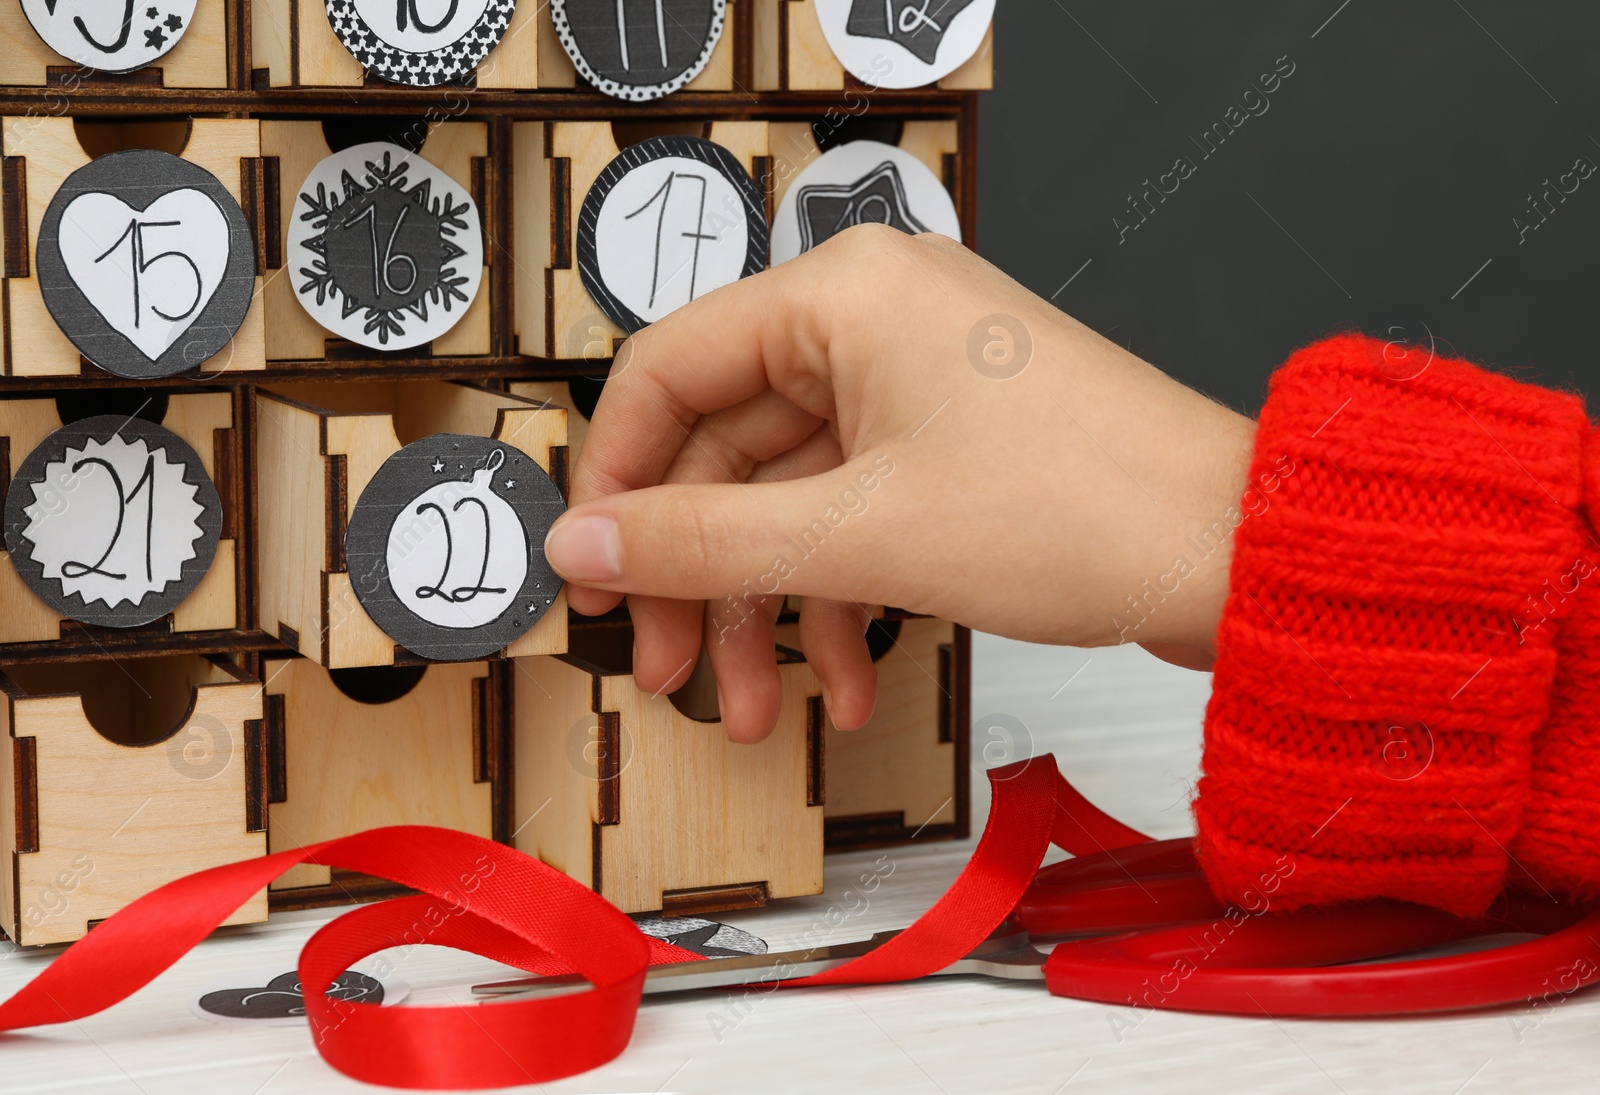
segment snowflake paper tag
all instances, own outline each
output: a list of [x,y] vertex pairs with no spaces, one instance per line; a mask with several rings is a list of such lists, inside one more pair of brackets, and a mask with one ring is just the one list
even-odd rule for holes
[[442,171],[399,146],[380,142],[355,146],[323,159],[312,171],[299,191],[287,240],[298,299],[314,319],[339,336],[373,349],[400,350],[424,345],[452,328],[470,307],[480,287],[483,263],[482,229],[478,210],[470,194]]

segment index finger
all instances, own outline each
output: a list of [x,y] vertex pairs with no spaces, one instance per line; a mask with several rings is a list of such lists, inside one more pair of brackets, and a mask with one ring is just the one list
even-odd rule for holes
[[596,410],[572,488],[571,505],[575,507],[598,497],[659,484],[699,418],[745,401],[770,387],[818,418],[833,418],[834,401],[828,344],[839,311],[855,303],[848,287],[840,284],[842,272],[858,270],[863,250],[869,253],[886,243],[878,233],[855,228],[792,260],[719,289],[684,306],[629,338],[618,354]]

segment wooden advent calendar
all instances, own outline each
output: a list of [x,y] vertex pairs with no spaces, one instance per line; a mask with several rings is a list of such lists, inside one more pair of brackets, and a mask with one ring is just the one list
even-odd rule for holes
[[[673,28],[694,23],[688,62],[672,57],[667,24],[619,33],[603,19],[649,20],[653,6],[574,0],[174,0],[121,4],[0,0],[0,251],[0,466],[9,550],[0,564],[0,929],[22,945],[66,943],[152,887],[201,868],[391,823],[441,824],[509,842],[583,881],[629,912],[700,913],[821,892],[823,851],[967,835],[969,640],[961,627],[887,610],[868,635],[882,678],[874,722],[851,736],[828,728],[817,683],[798,651],[779,648],[785,705],[778,730],[760,746],[730,746],[703,706],[634,688],[627,617],[571,617],[540,553],[617,342],[657,315],[679,269],[662,249],[693,245],[700,278],[726,266],[730,278],[811,243],[842,215],[960,233],[973,244],[977,91],[991,84],[990,1],[972,3],[981,42],[927,85],[896,89],[937,57],[910,2],[861,63],[870,68],[909,42],[900,70],[847,68],[828,37],[875,14],[847,0],[668,0]],[[379,881],[303,865],[240,910],[232,922],[392,893]],[[703,219],[691,245],[656,234],[654,268],[616,272],[645,251],[625,232],[695,201],[741,220],[745,250],[722,255]],[[813,183],[807,167],[860,141],[861,174]],[[676,164],[653,191],[633,171]],[[429,555],[442,527],[457,555]],[[400,27],[367,33],[380,10]]]

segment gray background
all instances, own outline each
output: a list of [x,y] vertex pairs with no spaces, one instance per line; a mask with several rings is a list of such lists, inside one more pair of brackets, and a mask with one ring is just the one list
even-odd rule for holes
[[[1520,245],[1513,217],[1529,222],[1528,195],[1587,155],[1599,166],[1600,5],[1475,0],[1317,0],[1313,2],[1137,3],[1083,0],[1001,0],[997,17],[997,88],[981,104],[979,250],[1034,291],[1162,369],[1244,410],[1258,410],[1265,378],[1296,346],[1343,328],[1419,342],[1434,334],[1441,350],[1554,386],[1600,391],[1600,373],[1590,348],[1600,220],[1600,171],[1583,183]],[[1193,142],[1284,55],[1297,66],[1261,116],[1251,118],[1206,161]],[[1198,169],[1121,244],[1112,218],[1130,222],[1126,197],[1187,154]]]

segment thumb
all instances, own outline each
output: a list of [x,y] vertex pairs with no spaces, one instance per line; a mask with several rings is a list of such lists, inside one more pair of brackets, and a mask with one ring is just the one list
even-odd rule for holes
[[852,510],[845,498],[854,498],[847,476],[832,474],[770,483],[662,485],[615,494],[570,510],[552,526],[544,546],[550,565],[567,581],[590,588],[686,600],[713,600],[750,586],[753,592],[824,595],[850,573],[865,545],[846,527]]

